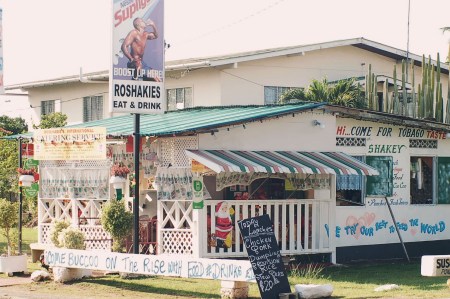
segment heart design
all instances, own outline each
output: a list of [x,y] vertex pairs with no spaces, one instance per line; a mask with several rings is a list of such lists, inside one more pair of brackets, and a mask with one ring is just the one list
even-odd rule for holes
[[356,229],[353,235],[356,239],[359,239],[359,237],[361,233],[360,228],[365,225],[365,220],[361,216],[358,220],[357,218],[353,216],[349,216],[346,221],[346,226],[353,226],[356,224],[357,224]]
[[410,231],[412,236],[416,236],[414,235],[419,231],[415,228],[411,228]]
[[364,215],[365,224],[366,226],[370,226],[374,221],[376,217],[375,213],[370,213],[366,212]]

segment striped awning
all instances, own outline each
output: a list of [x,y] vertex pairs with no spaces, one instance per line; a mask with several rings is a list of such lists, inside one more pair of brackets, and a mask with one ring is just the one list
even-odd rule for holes
[[379,175],[378,171],[370,166],[348,155],[341,152],[308,152],[286,151],[246,151],[224,150],[186,150],[187,156],[202,164],[217,173],[226,172],[251,172],[276,173],[325,174],[356,175]]

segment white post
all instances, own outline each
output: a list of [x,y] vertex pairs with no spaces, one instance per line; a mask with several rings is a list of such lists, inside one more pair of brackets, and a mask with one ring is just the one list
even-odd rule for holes
[[336,251],[335,234],[336,226],[335,222],[336,216],[336,175],[330,175],[331,189],[331,201],[329,207],[329,244],[331,251],[331,262],[336,265]]

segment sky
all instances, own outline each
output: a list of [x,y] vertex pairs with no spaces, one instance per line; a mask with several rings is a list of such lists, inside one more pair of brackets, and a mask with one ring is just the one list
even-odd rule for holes
[[[450,27],[450,0],[257,0],[164,0],[164,38],[170,46],[166,51],[166,61],[279,47],[309,44],[361,37],[403,50],[408,49],[408,1],[410,1],[409,32],[409,52],[420,55],[430,55],[434,59],[439,51],[442,62],[449,50],[450,31],[443,33],[441,27]],[[3,10],[3,41],[4,81],[6,86],[79,74],[81,68],[83,73],[108,70],[111,65],[112,0],[0,0],[0,6]]]

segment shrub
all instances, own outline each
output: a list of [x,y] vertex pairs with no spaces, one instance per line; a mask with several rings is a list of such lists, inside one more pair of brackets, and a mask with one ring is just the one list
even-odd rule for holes
[[11,255],[15,254],[15,247],[17,243],[18,234],[14,234],[14,230],[18,225],[18,215],[19,207],[17,202],[12,202],[4,198],[0,198],[0,231],[6,239],[7,243],[7,254]]
[[121,252],[122,250],[125,239],[130,233],[132,229],[133,225],[133,214],[129,211],[126,210],[125,206],[124,201],[120,201],[112,199],[103,206],[101,219],[102,225],[105,230],[110,233],[113,239],[113,245],[112,250],[116,252]]
[[53,226],[50,233],[50,237],[53,244],[57,247],[62,247],[62,244],[59,243],[59,235],[61,231],[69,227],[70,225],[70,223],[66,221],[54,221],[53,224]]
[[84,250],[85,248],[85,242],[84,244],[85,238],[83,232],[76,228],[70,227],[64,229],[59,233],[58,238],[58,242],[60,246],[65,248],[72,249],[77,249]]

